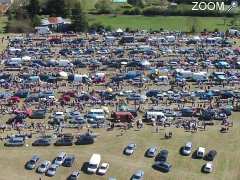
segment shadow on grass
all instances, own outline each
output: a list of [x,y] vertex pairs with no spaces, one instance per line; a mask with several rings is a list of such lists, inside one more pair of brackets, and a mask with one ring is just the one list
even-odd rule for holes
[[91,174],[89,173],[88,173],[87,169],[89,165],[89,162],[84,162],[81,168],[81,171],[86,174]]

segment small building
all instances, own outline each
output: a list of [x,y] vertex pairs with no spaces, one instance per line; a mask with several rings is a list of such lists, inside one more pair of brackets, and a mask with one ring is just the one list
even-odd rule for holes
[[65,32],[69,30],[69,26],[71,25],[71,20],[62,18],[63,17],[50,17],[47,19],[42,19],[41,24],[41,26],[45,26],[49,27],[51,31],[61,32]]

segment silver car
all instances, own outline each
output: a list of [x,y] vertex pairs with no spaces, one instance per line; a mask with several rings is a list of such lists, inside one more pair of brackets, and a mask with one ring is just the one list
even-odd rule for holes
[[46,173],[47,176],[54,176],[56,173],[56,171],[58,167],[59,166],[55,164],[51,164],[53,165],[50,165]]
[[44,161],[38,166],[37,171],[39,173],[45,173],[48,169],[51,164],[51,162],[49,161]]
[[187,156],[191,154],[192,148],[192,143],[191,142],[187,142],[183,148],[182,149],[182,154]]

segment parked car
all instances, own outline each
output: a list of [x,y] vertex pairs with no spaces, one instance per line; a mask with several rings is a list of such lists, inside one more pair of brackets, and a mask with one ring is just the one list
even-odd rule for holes
[[206,154],[205,159],[205,160],[209,161],[213,161],[216,155],[217,155],[217,151],[215,150],[211,150]]
[[155,147],[150,147],[146,152],[146,156],[149,157],[155,157],[157,154],[157,148]]
[[168,157],[168,150],[164,149],[162,150],[161,150],[159,154],[156,156],[155,161],[159,161],[166,162]]
[[207,162],[203,167],[203,169],[202,167],[203,172],[207,173],[211,173],[213,170],[213,163],[211,162]]
[[90,159],[89,162],[87,170],[87,172],[92,173],[96,173],[101,161],[101,155],[99,154],[93,154]]
[[62,152],[58,154],[54,161],[54,164],[59,165],[59,166],[62,165],[66,157],[66,153],[64,152]]
[[51,145],[51,141],[49,139],[45,138],[43,138],[35,140],[32,144],[32,146],[47,146]]
[[26,166],[25,164],[26,169],[31,170],[35,169],[38,161],[40,160],[39,156],[34,155],[26,164]]
[[73,155],[70,155],[66,156],[66,157],[62,165],[66,167],[72,167],[73,164],[75,160],[75,156]]
[[23,146],[25,143],[24,138],[20,137],[13,137],[9,139],[4,143],[4,146],[11,147],[16,147]]
[[76,171],[72,172],[69,176],[67,180],[78,180],[80,175],[80,172]]
[[183,146],[181,151],[182,155],[186,155],[187,156],[191,154],[192,148],[192,143],[190,142],[188,142],[184,145],[186,146]]
[[144,171],[140,170],[137,170],[133,175],[131,179],[132,180],[143,180],[144,178]]
[[59,165],[53,164],[52,165],[51,164],[46,172],[46,175],[49,176],[54,176],[56,173],[58,166]]
[[105,175],[107,172],[109,168],[109,164],[107,163],[102,163],[99,168],[98,170],[98,174],[103,175]]
[[73,140],[68,138],[61,138],[57,140],[54,144],[56,146],[72,146],[73,144]]
[[42,163],[38,166],[37,171],[39,173],[45,173],[48,169],[51,164],[51,162],[49,161],[42,161],[44,162],[40,162]]
[[157,161],[153,166],[154,169],[164,172],[168,172],[171,171],[172,165],[166,162],[161,161]]
[[128,155],[132,155],[134,152],[136,148],[136,144],[132,143],[131,143],[129,144],[128,144],[126,148],[124,150],[124,154]]
[[93,144],[94,142],[94,137],[90,135],[82,135],[78,137],[75,143],[77,145],[84,145]]
[[205,148],[201,147],[199,147],[196,152],[196,157],[199,158],[203,158],[205,153]]

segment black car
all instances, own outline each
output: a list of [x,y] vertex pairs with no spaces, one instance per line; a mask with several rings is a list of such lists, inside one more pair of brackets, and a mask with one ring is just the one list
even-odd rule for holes
[[56,146],[72,146],[73,144],[73,140],[69,138],[61,138],[57,140],[54,144]]
[[169,163],[161,161],[157,161],[159,162],[156,162],[153,166],[154,169],[164,172],[168,172],[171,170],[172,166],[172,165],[169,164]]
[[37,164],[37,163],[40,159],[39,156],[34,155],[29,161],[27,161],[26,165],[25,163],[25,168],[29,170],[32,170],[36,168]]
[[93,137],[89,135],[82,135],[78,137],[76,142],[74,143],[77,145],[84,145],[93,144],[94,142],[94,137]]
[[155,161],[157,161],[166,162],[168,157],[168,150],[164,150],[166,149],[162,150],[161,150],[159,154],[156,156]]
[[50,140],[45,138],[40,138],[42,139],[38,139],[32,143],[32,146],[47,146],[51,145],[51,144]]
[[66,167],[72,167],[73,164],[75,160],[75,156],[71,155],[70,155],[66,157],[62,165]]
[[216,155],[217,155],[217,151],[215,150],[211,150],[206,154],[205,159],[205,160],[209,161],[213,161]]

